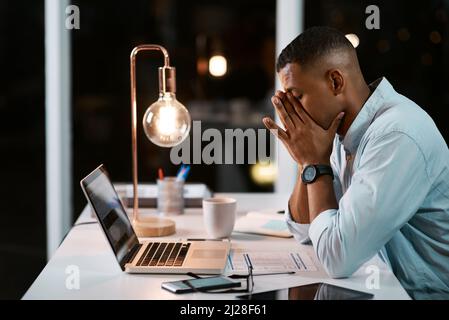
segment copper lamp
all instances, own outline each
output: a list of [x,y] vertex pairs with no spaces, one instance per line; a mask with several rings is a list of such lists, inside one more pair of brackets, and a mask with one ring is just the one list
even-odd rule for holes
[[174,221],[162,217],[152,216],[143,216],[139,214],[138,191],[137,136],[136,68],[136,57],[139,52],[144,51],[158,51],[162,53],[164,57],[164,66],[159,68],[159,97],[157,101],[148,107],[143,118],[143,129],[148,139],[155,144],[162,147],[172,147],[181,143],[189,134],[191,123],[191,119],[187,109],[176,99],[176,79],[175,68],[170,65],[169,56],[167,51],[163,46],[152,44],[136,46],[132,51],[130,57],[131,94],[132,150],[133,188],[133,209],[132,222],[135,230],[138,236],[145,237],[166,236],[175,232],[175,225]]

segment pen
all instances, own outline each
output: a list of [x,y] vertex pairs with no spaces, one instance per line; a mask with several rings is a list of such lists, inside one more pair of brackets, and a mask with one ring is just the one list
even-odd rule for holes
[[[279,272],[267,273],[253,274],[254,278],[256,276],[262,276],[275,275],[290,274],[294,274],[297,272],[293,271],[288,271],[284,272]],[[227,277],[232,278],[237,278],[237,279],[242,277],[242,275],[238,274],[232,274],[227,276]]]
[[162,168],[159,168],[158,171],[159,179],[162,180],[164,179],[164,176]]
[[184,170],[185,169],[181,169],[179,173],[176,178],[176,181],[181,181],[183,180],[182,177]]
[[184,171],[182,175],[182,179],[185,180],[187,179],[188,174],[190,170],[190,166],[186,166]]
[[190,171],[190,166],[186,165],[186,166],[183,165],[179,171],[177,175],[177,181],[181,181],[186,180],[188,172]]
[[281,272],[265,273],[255,274],[252,276],[258,276],[275,275],[290,274],[294,274],[297,272],[293,271],[287,271],[285,272]]
[[177,173],[176,177],[179,178],[181,175],[182,171],[183,171],[185,166],[184,165],[183,163]]

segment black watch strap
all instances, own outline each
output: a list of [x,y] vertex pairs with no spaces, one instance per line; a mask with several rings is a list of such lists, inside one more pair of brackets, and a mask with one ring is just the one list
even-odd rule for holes
[[333,171],[331,166],[327,165],[315,165],[316,170],[317,168],[318,176],[325,175],[330,175],[332,178],[333,180],[334,176]]

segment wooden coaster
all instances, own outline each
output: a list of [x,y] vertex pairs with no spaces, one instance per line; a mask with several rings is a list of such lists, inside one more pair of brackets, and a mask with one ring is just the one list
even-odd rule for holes
[[149,217],[141,217],[136,221],[134,222],[133,226],[136,233],[138,237],[156,237],[167,236],[175,233],[176,229],[175,222],[171,220],[163,218],[151,216]]

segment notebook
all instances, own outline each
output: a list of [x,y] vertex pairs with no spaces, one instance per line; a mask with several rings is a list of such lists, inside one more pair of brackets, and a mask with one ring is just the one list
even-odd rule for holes
[[279,237],[289,238],[293,236],[288,229],[285,219],[283,214],[271,213],[267,213],[257,212],[251,211],[245,216],[237,219],[234,230],[235,232],[249,233],[265,235]]

